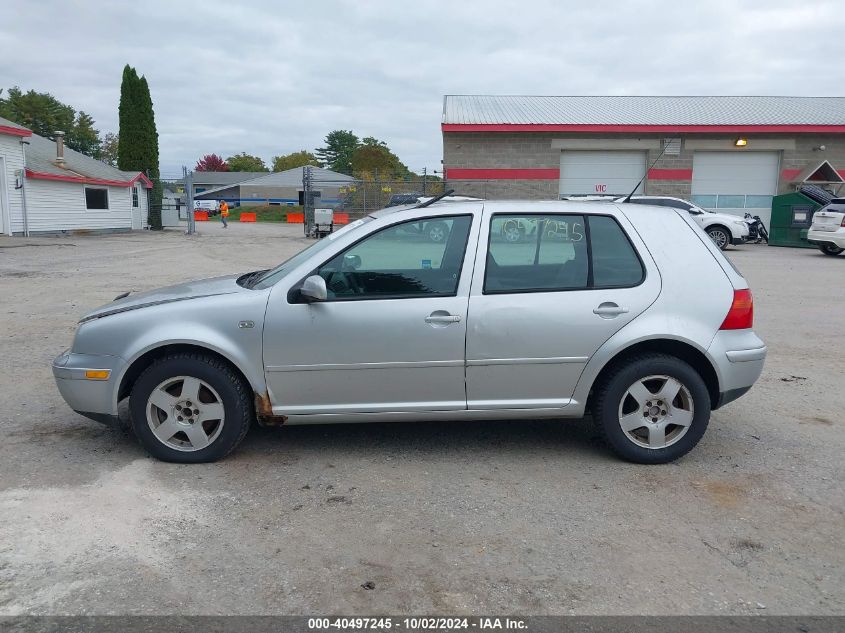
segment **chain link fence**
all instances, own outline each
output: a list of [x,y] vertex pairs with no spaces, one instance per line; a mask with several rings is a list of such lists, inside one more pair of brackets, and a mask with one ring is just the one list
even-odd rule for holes
[[488,200],[514,199],[556,200],[560,198],[558,181],[516,180],[450,180],[444,181],[440,180],[414,181],[401,180],[315,181],[311,183],[312,190],[321,194],[314,199],[314,207],[332,207],[335,211],[347,213],[353,219],[387,207],[413,203],[422,198],[437,196],[448,190],[454,190],[453,196],[463,196]]

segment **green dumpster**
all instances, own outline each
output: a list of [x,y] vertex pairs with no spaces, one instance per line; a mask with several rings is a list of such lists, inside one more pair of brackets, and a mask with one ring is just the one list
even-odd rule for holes
[[814,213],[833,199],[833,195],[817,186],[803,186],[798,191],[780,195],[774,197],[772,203],[772,211],[770,220],[769,245],[808,248],[817,248],[805,239]]

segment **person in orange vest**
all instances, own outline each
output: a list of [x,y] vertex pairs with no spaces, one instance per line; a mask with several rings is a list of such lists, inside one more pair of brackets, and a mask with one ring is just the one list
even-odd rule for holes
[[229,215],[229,209],[228,205],[225,201],[221,201],[220,206],[221,220],[223,225],[223,229],[228,227],[227,219]]

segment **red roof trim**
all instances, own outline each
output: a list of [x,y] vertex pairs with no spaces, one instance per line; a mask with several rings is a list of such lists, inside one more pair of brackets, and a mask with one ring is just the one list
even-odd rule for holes
[[136,181],[141,180],[144,182],[147,188],[152,188],[152,183],[142,174],[140,174],[130,181],[120,181],[104,179],[91,178],[80,176],[61,175],[39,172],[35,172],[26,168],[26,176],[27,178],[84,184],[89,184],[122,187],[131,187]]
[[781,125],[653,125],[631,124],[452,124],[442,123],[442,132],[576,132],[599,133],[686,133],[734,134],[773,133],[822,133],[845,134],[845,125],[803,125],[799,124]]
[[134,184],[135,182],[140,181],[144,183],[145,187],[149,189],[153,188],[153,184],[151,180],[147,176],[141,172],[136,176],[132,179],[129,184]]
[[0,133],[15,136],[24,137],[28,137],[32,136],[32,132],[30,130],[13,127],[8,126],[0,125]]
[[560,168],[493,168],[489,169],[477,168],[447,168],[445,176],[449,179],[470,180],[555,180],[560,178]]
[[667,169],[653,168],[648,171],[648,180],[681,181],[692,180],[692,169]]

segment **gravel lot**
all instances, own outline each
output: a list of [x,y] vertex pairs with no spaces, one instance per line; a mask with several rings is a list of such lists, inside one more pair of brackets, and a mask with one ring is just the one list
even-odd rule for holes
[[221,463],[192,467],[150,460],[133,439],[77,415],[66,407],[53,383],[49,362],[69,344],[79,315],[128,289],[141,290],[186,279],[257,269],[279,261],[306,245],[299,227],[232,224],[227,231],[211,223],[190,239],[178,232],[47,238],[0,238],[0,313],[4,319],[0,381],[0,614],[374,614],[378,613],[663,614],[845,614],[845,425],[842,415],[845,256],[827,258],[816,251],[748,245],[729,251],[755,291],[758,332],[771,348],[763,378],[747,396],[717,412],[701,445],[681,461],[666,466],[639,466],[618,462],[598,441],[588,422],[388,424],[254,429],[237,452]]

